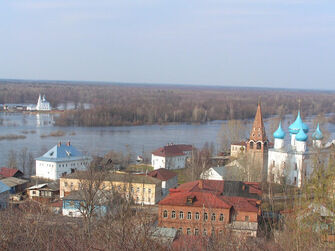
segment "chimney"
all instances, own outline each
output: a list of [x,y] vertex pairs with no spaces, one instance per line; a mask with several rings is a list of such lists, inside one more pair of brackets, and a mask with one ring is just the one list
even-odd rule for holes
[[70,141],[67,141],[67,142],[66,146],[70,146]]
[[204,185],[203,187],[203,180],[201,179],[200,181],[199,179],[198,186],[200,189],[203,189]]
[[61,141],[59,141],[57,145],[59,148],[61,145]]

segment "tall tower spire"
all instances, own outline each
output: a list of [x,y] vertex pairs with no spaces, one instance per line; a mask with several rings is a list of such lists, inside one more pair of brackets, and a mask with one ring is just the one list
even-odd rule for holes
[[252,140],[256,142],[259,141],[265,142],[267,139],[264,124],[262,116],[261,105],[261,104],[259,99],[257,109],[253,125],[250,135],[249,140]]

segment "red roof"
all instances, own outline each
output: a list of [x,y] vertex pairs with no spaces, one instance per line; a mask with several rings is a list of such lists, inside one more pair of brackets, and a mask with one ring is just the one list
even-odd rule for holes
[[232,204],[233,204],[234,208],[238,211],[257,212],[258,212],[257,203],[258,200],[257,199],[253,199],[241,197],[229,197],[227,196],[223,199]]
[[160,169],[155,170],[147,174],[148,175],[154,178],[155,178],[159,179],[163,181],[167,181],[167,180],[171,179],[177,175],[177,174],[171,171],[164,168],[160,168]]
[[168,145],[158,149],[151,153],[154,155],[164,157],[182,156],[186,154],[184,152],[188,151],[192,151],[193,148],[192,145],[190,145],[180,144],[176,145],[172,144],[174,145]]
[[[226,188],[229,191],[224,191],[225,187],[225,181],[211,180],[197,180],[180,185],[177,189],[170,189],[170,194],[158,204],[160,205],[191,206],[202,206],[214,208],[230,208],[232,205],[237,211],[258,212],[258,196],[252,195],[253,194],[261,195],[261,191],[259,188],[259,183],[253,182],[236,182],[226,181]],[[241,189],[241,191],[230,191],[231,188]],[[193,198],[193,202],[189,203],[187,198]],[[244,189],[244,185],[249,186],[249,191]]]
[[[224,201],[223,199],[216,195],[211,193],[193,192],[179,192],[175,193],[172,193],[160,202],[159,201],[159,205],[166,205],[183,206],[187,206],[187,205],[196,207],[217,208],[223,208],[230,209],[232,205],[228,202]],[[188,203],[188,199],[192,199],[192,203]]]
[[7,177],[13,177],[17,172],[21,172],[20,170],[12,168],[2,167],[0,169],[0,176]]

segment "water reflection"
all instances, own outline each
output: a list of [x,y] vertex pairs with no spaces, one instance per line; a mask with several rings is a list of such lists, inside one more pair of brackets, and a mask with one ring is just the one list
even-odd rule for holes
[[36,122],[37,127],[53,126],[54,124],[54,118],[52,114],[48,114],[38,113],[36,115],[36,120],[37,124]]

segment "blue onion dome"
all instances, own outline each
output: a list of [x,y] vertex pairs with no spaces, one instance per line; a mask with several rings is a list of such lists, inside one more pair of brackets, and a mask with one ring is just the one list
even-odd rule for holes
[[315,131],[312,136],[313,139],[316,140],[321,140],[323,139],[323,135],[320,129],[319,124],[318,122],[317,127]]
[[289,132],[292,134],[298,134],[298,133],[300,129],[301,127],[305,133],[308,133],[309,129],[307,125],[303,122],[300,115],[300,111],[299,111],[296,119],[289,127]]
[[308,136],[305,132],[302,126],[302,123],[301,126],[299,129],[297,134],[296,135],[295,139],[298,141],[306,142],[308,138]]
[[284,129],[283,131],[281,124],[281,121],[280,121],[278,129],[273,133],[274,138],[279,139],[284,139],[285,135]]

